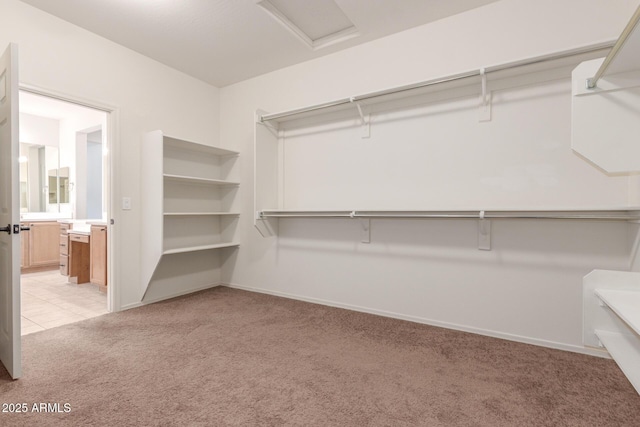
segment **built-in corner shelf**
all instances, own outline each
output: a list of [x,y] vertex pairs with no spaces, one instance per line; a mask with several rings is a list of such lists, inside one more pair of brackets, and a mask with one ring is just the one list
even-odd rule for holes
[[586,346],[597,347],[604,346],[636,389],[640,394],[640,273],[619,271],[594,270],[583,279],[583,304],[584,322],[583,341]]
[[[163,257],[178,254],[194,254],[192,260],[202,260],[202,265],[213,266],[217,257],[214,253],[239,247],[236,236],[239,213],[234,206],[236,193],[239,186],[237,164],[238,152],[184,140],[164,135],[161,131],[153,131],[144,136],[142,147],[142,195],[141,199],[142,221],[142,282],[145,295]],[[184,258],[167,258],[167,262],[183,262]]]

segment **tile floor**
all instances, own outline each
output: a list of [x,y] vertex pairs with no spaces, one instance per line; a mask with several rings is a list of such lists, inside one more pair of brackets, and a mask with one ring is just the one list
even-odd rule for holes
[[86,319],[99,316],[107,313],[107,298],[105,293],[99,292],[96,285],[91,284],[75,285],[67,282],[67,277],[60,274],[58,270],[25,274],[21,275],[21,285],[22,335],[27,334]]

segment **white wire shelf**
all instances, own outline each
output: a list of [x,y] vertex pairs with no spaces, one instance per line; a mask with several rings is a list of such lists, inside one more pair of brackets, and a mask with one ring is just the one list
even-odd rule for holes
[[560,219],[583,220],[619,220],[623,221],[640,220],[640,208],[618,208],[614,209],[579,209],[547,210],[422,210],[263,210],[258,212],[258,219],[277,218],[358,218],[405,219]]
[[241,214],[238,212],[165,212],[164,215],[167,216],[238,216]]
[[279,123],[329,112],[352,108],[359,104],[367,104],[385,101],[400,96],[406,96],[419,94],[437,87],[442,87],[469,80],[480,79],[483,74],[502,72],[530,67],[537,69],[543,68],[548,64],[565,61],[582,55],[599,54],[608,50],[614,46],[614,42],[606,42],[527,59],[483,68],[482,70],[476,69],[411,84],[374,92],[338,99],[323,103],[282,112],[267,114],[262,114],[257,117],[258,123]]

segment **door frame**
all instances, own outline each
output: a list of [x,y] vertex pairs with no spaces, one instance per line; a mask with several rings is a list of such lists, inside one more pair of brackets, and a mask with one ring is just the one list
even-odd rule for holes
[[19,91],[22,91],[102,111],[107,114],[106,144],[107,154],[106,164],[107,174],[106,180],[107,202],[107,259],[107,275],[108,279],[107,294],[107,311],[112,312],[121,311],[119,280],[119,266],[115,255],[118,251],[119,240],[114,226],[120,223],[120,218],[117,209],[115,189],[120,187],[120,177],[118,164],[115,160],[118,156],[120,151],[119,128],[119,107],[103,102],[53,90],[30,84],[19,82]]

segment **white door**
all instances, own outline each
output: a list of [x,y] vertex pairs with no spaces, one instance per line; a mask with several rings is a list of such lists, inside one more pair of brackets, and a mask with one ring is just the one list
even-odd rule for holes
[[18,102],[18,45],[10,44],[0,59],[0,359],[13,379],[21,377],[21,333],[20,292],[20,267],[19,204],[19,182],[18,159],[19,153],[18,120],[19,115]]

